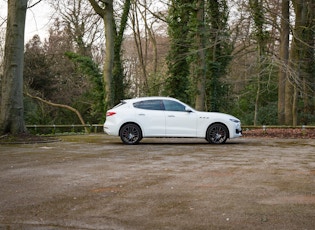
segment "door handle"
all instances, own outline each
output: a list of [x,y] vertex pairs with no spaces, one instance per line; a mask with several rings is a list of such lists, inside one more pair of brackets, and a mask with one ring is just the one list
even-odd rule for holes
[[175,115],[168,115],[168,117],[175,117]]
[[140,116],[145,116],[145,114],[141,113],[142,114],[137,114]]

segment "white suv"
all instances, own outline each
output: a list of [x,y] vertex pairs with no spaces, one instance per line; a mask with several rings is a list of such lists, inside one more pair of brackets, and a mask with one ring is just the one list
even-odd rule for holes
[[119,136],[124,144],[138,144],[142,138],[149,137],[176,137],[205,138],[209,143],[222,144],[226,142],[227,138],[234,138],[242,136],[241,124],[240,120],[228,114],[213,112],[203,112],[197,111],[184,103],[176,99],[168,97],[145,97],[123,100],[115,107],[107,111],[106,118],[104,125],[104,131],[110,135]]

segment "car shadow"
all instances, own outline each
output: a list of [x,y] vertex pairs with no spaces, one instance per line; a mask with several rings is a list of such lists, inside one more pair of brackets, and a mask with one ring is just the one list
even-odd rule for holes
[[[146,138],[136,145],[142,145],[140,146],[149,145],[189,145],[201,145],[218,146],[231,145],[235,145],[244,144],[245,142],[234,139],[232,140],[227,140],[226,143],[222,144],[213,144],[209,143],[205,140],[197,138],[196,139],[192,138]],[[127,145],[121,142],[113,142],[110,144],[121,145]]]

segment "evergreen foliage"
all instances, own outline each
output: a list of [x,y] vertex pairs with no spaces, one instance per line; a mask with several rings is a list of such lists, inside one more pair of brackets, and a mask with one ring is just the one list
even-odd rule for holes
[[227,85],[222,82],[221,78],[225,76],[227,68],[231,59],[232,47],[229,34],[228,27],[228,12],[229,12],[226,0],[222,0],[220,1],[209,1],[209,5],[206,5],[207,15],[210,15],[206,20],[209,28],[208,29],[209,33],[208,40],[209,49],[207,53],[207,68],[208,72],[207,75],[209,79],[207,87],[207,98],[209,98],[209,106],[212,111],[221,111],[228,108],[224,108],[226,104]]
[[[228,26],[227,27],[228,17],[228,11],[227,2],[223,0],[219,1],[206,1],[205,4],[201,4],[196,1],[189,1],[172,1],[172,5],[169,9],[168,23],[169,27],[169,36],[171,40],[170,50],[168,56],[169,76],[166,83],[166,94],[170,96],[176,97],[190,104],[194,104],[196,95],[201,93],[197,87],[198,83],[201,79],[200,76],[205,76],[205,106],[206,110],[217,111],[224,109],[225,104],[224,100],[227,93],[227,85],[222,83],[221,78],[226,74],[226,70],[231,59],[232,46],[230,44]],[[197,15],[198,7],[204,7],[204,18],[201,22]],[[199,52],[204,52],[205,56],[200,56]],[[205,65],[199,65],[202,61]],[[200,38],[196,40],[196,35]]]
[[125,95],[125,76],[123,64],[122,59],[122,53],[121,49],[123,41],[125,28],[126,28],[128,19],[128,15],[130,10],[131,2],[130,0],[126,0],[123,8],[123,12],[121,18],[119,28],[115,28],[117,27],[115,23],[114,24],[115,39],[114,40],[114,55],[113,72],[113,76],[111,88],[112,92],[111,93],[112,98],[111,99],[114,105],[115,105],[120,102],[120,100],[124,99]]
[[102,76],[101,71],[95,63],[90,57],[82,56],[78,54],[71,52],[66,52],[65,55],[77,65],[77,71],[86,75],[89,76],[90,80],[93,84],[91,91],[87,91],[84,96],[90,100],[90,107],[88,111],[89,115],[88,119],[89,121],[102,122],[105,120],[105,115],[107,108],[104,98],[104,91],[103,80]]
[[189,51],[190,47],[189,34],[190,30],[189,25],[191,14],[192,8],[192,4],[190,0],[177,0],[171,2],[174,3],[170,6],[168,16],[168,31],[170,39],[170,50],[167,57],[168,71],[168,77],[165,84],[165,89],[164,93],[168,96],[174,97],[188,103],[190,102],[188,91],[189,87],[189,77],[190,73],[189,66]]
[[28,87],[36,91],[40,91],[43,97],[51,98],[54,88],[53,75],[49,67],[50,64],[47,56],[43,48],[43,45],[38,35],[35,35],[26,45],[24,56],[24,69],[23,73],[24,77],[24,83],[28,85]]

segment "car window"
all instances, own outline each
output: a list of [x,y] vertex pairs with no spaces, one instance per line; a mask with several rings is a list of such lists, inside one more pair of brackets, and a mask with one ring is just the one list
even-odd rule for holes
[[136,108],[150,110],[164,110],[164,106],[162,100],[143,100],[145,101],[141,101],[133,103],[133,106]]
[[164,100],[163,103],[164,101],[164,106],[166,111],[183,111],[184,113],[185,109],[185,105],[182,104],[178,102],[170,100]]

